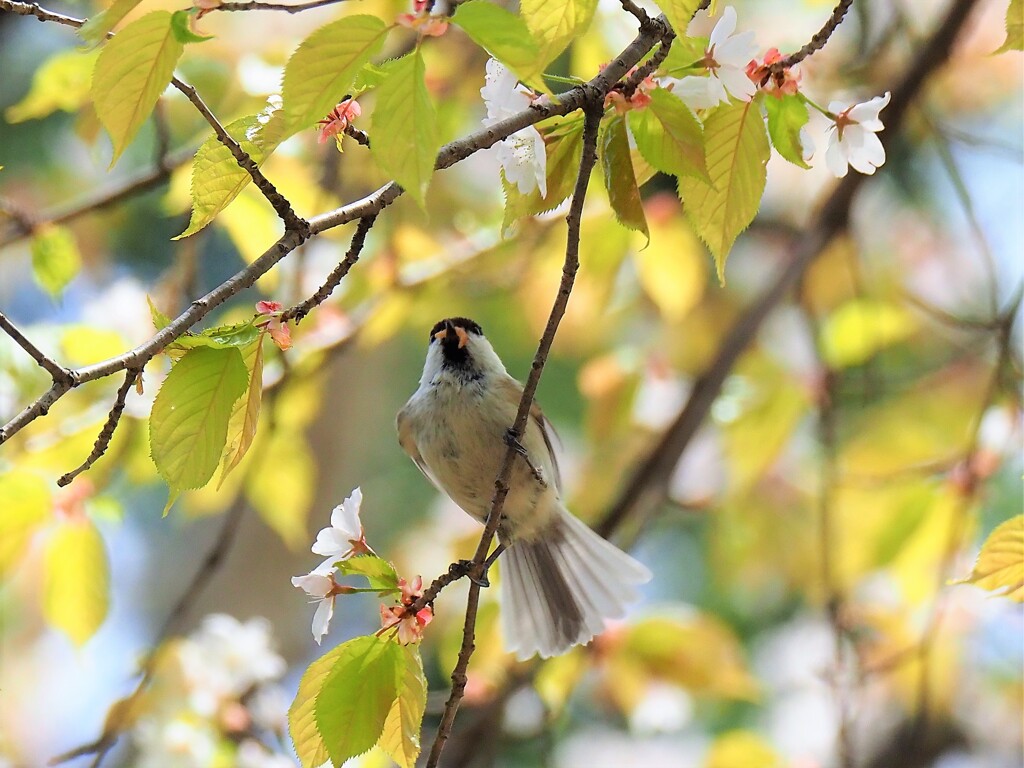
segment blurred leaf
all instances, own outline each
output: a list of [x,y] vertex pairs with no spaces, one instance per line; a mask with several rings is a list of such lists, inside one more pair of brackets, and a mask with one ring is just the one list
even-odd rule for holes
[[706,285],[705,257],[699,242],[679,216],[664,217],[658,220],[651,214],[651,237],[649,246],[636,252],[633,257],[639,283],[665,318],[671,322],[682,320],[701,299]]
[[687,28],[699,4],[699,0],[662,0],[659,5],[675,32],[678,39],[685,38]]
[[126,340],[118,332],[87,325],[75,325],[65,326],[60,342],[62,354],[69,364],[77,366],[91,365],[124,353],[127,344]]
[[709,109],[704,120],[705,151],[706,167],[712,184],[690,177],[679,177],[679,191],[684,203],[684,212],[697,234],[708,246],[714,258],[719,280],[723,285],[726,259],[736,238],[752,221],[758,209],[766,180],[766,165],[770,152],[763,119],[754,102],[740,102]]
[[620,116],[616,116],[604,122],[600,136],[598,147],[604,182],[616,220],[629,229],[640,231],[649,239],[649,232],[637,183],[630,156],[630,149],[624,119]]
[[1024,0],[1010,0],[1006,16],[1006,38],[1003,44],[995,53],[1001,53],[1013,50],[1024,50]]
[[538,47],[537,69],[542,70],[562,52],[574,38],[580,36],[589,28],[597,6],[597,0],[520,0],[520,12]]
[[243,458],[252,444],[257,430],[263,394],[263,338],[259,334],[254,341],[241,348],[242,358],[249,373],[248,381],[245,393],[234,404],[228,423],[226,444],[221,459],[221,473],[218,488],[223,484],[224,480]]
[[74,113],[88,100],[93,70],[99,51],[85,52],[77,50],[64,50],[53,54],[34,71],[30,91],[18,103],[6,108],[4,118],[11,124],[44,117],[57,110]]
[[821,330],[822,351],[826,361],[833,368],[842,368],[863,364],[879,351],[907,339],[916,331],[917,322],[902,306],[883,301],[867,299],[855,299],[845,303],[829,315]]
[[246,475],[245,488],[246,496],[264,521],[278,534],[289,548],[296,550],[307,544],[306,521],[316,485],[316,462],[305,438],[301,433],[279,428],[268,436],[266,443],[261,442],[254,452],[256,459]]
[[437,152],[441,145],[437,116],[424,82],[426,68],[419,48],[392,63],[386,80],[377,88],[377,102],[373,112],[371,134],[371,153],[380,168],[397,182],[423,207],[427,189],[433,174]]
[[316,701],[325,681],[340,657],[348,653],[347,643],[336,647],[325,654],[311,664],[302,675],[297,692],[288,712],[288,727],[296,754],[303,768],[319,768],[331,758],[318,729],[315,713]]
[[564,654],[545,660],[538,670],[534,683],[537,693],[553,717],[557,719],[564,709],[571,695],[590,666],[587,656],[580,647],[574,647]]
[[67,285],[78,273],[81,267],[81,259],[74,236],[67,227],[47,224],[36,229],[31,245],[33,274],[37,283],[53,298],[59,297]]
[[709,181],[705,158],[703,129],[700,123],[693,115],[683,101],[664,88],[656,88],[650,92],[651,103],[647,108],[629,111],[629,124],[639,151],[646,161],[663,173],[678,176],[690,176]]
[[540,60],[538,46],[522,18],[500,6],[484,0],[471,0],[458,5],[452,21],[463,29],[474,42],[507,67],[524,83],[532,83],[543,71],[543,65]]
[[237,348],[217,349],[210,347],[200,347],[188,351],[172,368],[155,399],[150,420],[150,445],[153,459],[162,478],[169,484],[170,495],[165,514],[181,490],[203,486],[213,477],[226,441],[228,424],[233,404],[245,392],[248,372]]
[[384,21],[372,15],[354,15],[344,17],[317,30],[301,43],[289,60],[285,68],[282,86],[283,108],[287,123],[287,135],[308,128],[324,117],[347,95],[360,69],[381,50],[389,30]]
[[405,674],[406,654],[398,643],[372,635],[356,638],[344,643],[316,698],[315,707],[316,724],[333,765],[339,766],[349,759],[367,751],[375,745],[380,737],[389,714],[394,706]]
[[43,585],[43,610],[48,623],[64,632],[77,645],[81,645],[95,633],[107,615],[109,599],[109,578],[107,557],[102,537],[91,521],[83,518],[61,521],[47,543],[45,554]]
[[340,576],[360,576],[366,578],[369,587],[378,590],[382,593],[398,592],[399,588],[398,576],[392,564],[375,555],[360,555],[337,563],[337,569]]
[[96,45],[103,41],[107,33],[111,30],[136,7],[140,4],[141,0],[115,0],[106,10],[93,14],[78,31],[83,40],[92,45]]
[[950,583],[971,583],[989,591],[1006,589],[997,594],[1018,602],[1024,602],[1024,515],[1017,515],[998,526],[989,536],[983,545],[970,575]]
[[21,470],[12,470],[0,474],[0,497],[3,501],[3,511],[0,515],[0,580],[4,580],[10,571],[27,552],[30,540],[42,522],[46,520],[51,508],[51,497],[47,483],[41,476]]
[[95,67],[91,92],[98,117],[110,135],[113,143],[112,167],[152,111],[158,99],[172,78],[174,69],[184,47],[175,37],[171,28],[171,14],[166,11],[154,11],[128,25],[103,47]]
[[807,124],[809,117],[807,105],[796,95],[785,94],[778,97],[771,95],[765,96],[762,100],[766,108],[768,119],[768,129],[772,144],[780,155],[791,163],[805,169],[810,168],[803,158],[804,151],[800,135],[801,129]]
[[740,730],[732,730],[718,736],[712,744],[705,759],[704,768],[783,768],[787,764],[762,738],[751,732]]
[[385,720],[378,744],[401,768],[414,768],[421,749],[420,735],[427,698],[427,682],[424,673],[419,644],[400,646],[405,659],[402,665],[404,669],[400,679],[397,696]]

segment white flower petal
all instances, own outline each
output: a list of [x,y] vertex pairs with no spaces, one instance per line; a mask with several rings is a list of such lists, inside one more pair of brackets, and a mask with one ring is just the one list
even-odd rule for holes
[[884,126],[879,119],[879,113],[890,102],[891,92],[886,92],[883,96],[875,97],[867,102],[855,105],[850,109],[849,118],[862,126],[867,130],[875,132],[883,130]]
[[825,158],[827,167],[836,177],[841,178],[845,177],[848,172],[848,163],[845,151],[838,139],[837,134],[833,133],[829,137],[829,142],[826,152]]
[[686,30],[686,36],[693,37],[709,37],[716,25],[719,17],[712,17],[709,9],[705,8],[695,12]]
[[756,91],[756,86],[750,79],[743,70],[730,67],[723,66],[718,69],[716,74],[730,95],[737,99],[744,101],[748,101],[752,98]]
[[672,92],[680,98],[690,109],[706,109],[719,103],[718,95],[712,95],[712,90],[717,90],[720,85],[716,78],[693,76],[688,76],[678,80]]
[[292,577],[291,581],[294,586],[303,590],[308,595],[322,599],[329,593],[333,586],[333,581],[330,577],[313,572],[307,575]]
[[349,540],[344,533],[334,528],[325,528],[318,533],[317,538],[310,550],[315,554],[335,556],[339,559],[341,555],[347,552],[351,547]]
[[332,510],[331,521],[332,527],[347,534],[346,540],[358,540],[361,535],[362,527],[359,516],[362,500],[361,489],[357,487],[348,498]]
[[714,52],[715,61],[724,66],[731,66],[744,69],[757,52],[754,31],[748,31],[738,35],[734,36],[724,41],[716,46]]
[[312,634],[316,642],[320,644],[324,635],[327,633],[334,609],[334,598],[329,598],[320,601],[313,618],[312,623]]
[[723,11],[722,16],[716,24],[710,35],[710,42],[711,46],[716,46],[724,42],[735,31],[737,20],[737,15],[735,9],[731,6],[727,6]]

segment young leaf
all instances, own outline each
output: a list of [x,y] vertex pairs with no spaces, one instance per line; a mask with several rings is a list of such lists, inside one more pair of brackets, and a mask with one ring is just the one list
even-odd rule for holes
[[699,0],[661,0],[658,5],[664,13],[677,37],[684,38],[689,24],[699,5]]
[[164,11],[154,11],[129,24],[102,49],[96,64],[91,91],[97,115],[110,135],[113,143],[112,167],[154,107],[159,97],[170,81],[176,64],[183,50],[183,44],[176,39],[171,27],[171,13]]
[[152,322],[156,330],[161,330],[171,323],[171,319],[158,308],[156,306],[151,298],[147,294],[147,303],[149,307]]
[[10,123],[17,123],[46,116],[59,109],[68,112],[75,112],[88,100],[93,70],[100,51],[83,52],[78,50],[64,50],[51,55],[33,74],[31,88],[22,100],[6,109],[3,116]]
[[763,119],[755,102],[738,102],[711,109],[704,121],[706,167],[712,184],[690,177],[679,178],[679,190],[684,203],[684,212],[697,234],[708,246],[714,258],[719,279],[723,284],[726,258],[736,238],[751,222],[757,211],[766,180],[766,165],[770,151]]
[[629,123],[639,152],[648,163],[661,172],[676,176],[690,176],[709,181],[705,160],[703,131],[700,123],[681,100],[662,87],[650,91],[651,103],[644,109],[629,111]]
[[183,44],[197,43],[207,41],[214,38],[212,35],[201,35],[194,32],[190,26],[191,17],[197,13],[197,9],[184,9],[173,12],[171,23],[173,33],[178,41]]
[[461,27],[472,40],[516,74],[519,79],[527,84],[536,79],[544,71],[539,61],[539,49],[523,19],[500,6],[485,0],[470,0],[459,5],[452,19],[453,23]]
[[315,708],[316,724],[333,764],[339,766],[352,757],[362,754],[374,746],[380,737],[387,717],[393,707],[399,692],[399,681],[403,679],[406,656],[399,644],[389,640],[371,635],[353,639],[343,644],[344,652],[339,654],[316,699]]
[[377,90],[377,103],[373,112],[371,152],[379,167],[396,180],[422,207],[425,203],[425,196],[434,168],[436,155],[441,143],[435,110],[424,83],[425,69],[421,53],[418,49],[394,62],[386,79]]
[[0,517],[0,580],[4,579],[9,571],[27,553],[29,541],[37,529],[48,517],[51,510],[51,497],[46,481],[41,477],[23,470],[12,470],[0,474],[0,497],[3,501],[4,510]]
[[[229,149],[214,135],[207,139],[197,151],[193,162],[191,190],[193,209],[188,227],[175,240],[190,236],[210,223],[251,181],[251,175],[239,165]],[[284,124],[279,102],[272,99],[266,108],[257,115],[240,118],[227,125],[225,129],[257,165],[262,164],[283,139]]]
[[399,591],[398,576],[392,564],[375,555],[366,554],[354,557],[337,564],[338,574],[344,576],[361,576],[366,578],[370,587],[384,593]]
[[336,647],[315,661],[307,668],[300,681],[297,693],[288,713],[289,730],[295,751],[302,768],[319,768],[331,758],[318,729],[315,713],[316,702],[325,681],[340,657],[347,654],[349,650],[346,643]]
[[586,32],[593,18],[597,5],[597,0],[520,0],[520,12],[538,47],[537,70],[541,71],[563,51],[572,40]]
[[38,229],[32,240],[31,249],[33,274],[37,283],[52,297],[57,298],[67,285],[80,272],[81,260],[74,236],[68,228],[58,225],[44,225]]
[[241,349],[243,360],[249,372],[249,378],[246,391],[234,404],[228,424],[226,445],[221,460],[222,469],[218,487],[222,485],[226,477],[239,463],[251,446],[256,434],[261,406],[263,389],[262,379],[263,367],[263,337],[258,335],[255,340]]
[[998,526],[989,536],[984,543],[970,575],[951,583],[971,583],[987,590],[1006,589],[999,594],[1017,602],[1024,602],[1024,515],[1017,515]]
[[611,206],[617,220],[627,228],[640,231],[649,238],[649,233],[630,155],[630,151],[624,117],[616,116],[606,122],[599,139],[599,153],[605,186],[608,193]]
[[421,749],[420,735],[427,697],[427,681],[424,674],[422,660],[418,643],[406,646],[400,646],[405,657],[403,673],[399,682],[398,695],[385,721],[378,745],[401,768],[414,768]]
[[96,45],[102,41],[108,32],[132,11],[142,0],[117,0],[105,10],[90,17],[78,31],[83,40],[92,45]]
[[783,158],[799,167],[806,169],[810,167],[803,159],[803,147],[799,132],[807,124],[809,117],[807,105],[796,95],[785,94],[778,98],[770,95],[763,99],[767,111],[769,135],[773,146]]
[[172,489],[168,508],[180,490],[203,487],[213,476],[225,444],[232,406],[245,390],[248,379],[247,371],[240,352],[235,348],[218,349],[210,347],[190,349],[172,368],[155,399],[150,420],[150,444],[152,456],[159,472]]
[[1024,50],[1024,0],[1010,0],[1006,16],[1006,37],[1004,43],[995,53],[1001,53],[1013,50]]
[[286,119],[288,135],[312,125],[329,113],[347,93],[360,69],[381,50],[389,29],[382,19],[368,15],[346,16],[319,29],[302,42],[285,67],[282,89],[283,107]]
[[51,536],[46,546],[44,561],[43,596],[43,612],[48,623],[64,632],[77,645],[81,645],[93,635],[106,617],[109,601],[109,577],[107,557],[102,537],[91,521],[86,518],[61,522]]

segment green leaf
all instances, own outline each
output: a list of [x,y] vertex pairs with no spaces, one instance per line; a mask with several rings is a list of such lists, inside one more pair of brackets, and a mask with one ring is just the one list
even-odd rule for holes
[[989,536],[983,545],[970,575],[953,583],[972,583],[986,590],[1007,590],[999,594],[1017,602],[1024,602],[1024,515],[1017,515],[998,526]]
[[630,110],[628,119],[637,147],[644,159],[659,171],[676,176],[690,176],[709,181],[705,160],[703,131],[700,123],[681,100],[662,87],[650,91],[651,102],[646,109]]
[[740,102],[721,106],[709,111],[704,121],[706,167],[712,184],[690,177],[679,178],[679,190],[684,203],[684,212],[697,234],[708,246],[714,258],[719,280],[723,285],[726,259],[737,236],[750,224],[757,212],[766,179],[766,165],[770,152],[763,119],[754,102]]
[[289,135],[312,125],[327,115],[347,93],[361,68],[381,50],[389,30],[385,22],[375,16],[355,15],[342,18],[319,29],[302,42],[285,67],[282,89],[283,106]]
[[803,159],[803,147],[799,132],[807,124],[809,117],[807,105],[796,95],[785,94],[780,97],[769,95],[763,99],[767,111],[769,135],[773,146],[783,158],[799,167],[806,169],[810,167]]
[[372,117],[371,152],[379,167],[405,189],[422,207],[425,203],[425,196],[434,168],[437,152],[441,144],[436,113],[424,83],[425,69],[421,53],[418,49],[392,63],[387,79],[377,89],[377,102]]
[[152,322],[156,330],[161,330],[168,325],[169,325],[171,321],[170,317],[163,313],[154,303],[151,298],[147,294],[147,303],[149,307]]
[[348,653],[347,643],[336,647],[312,663],[304,673],[300,681],[297,693],[288,712],[289,733],[297,756],[303,768],[319,768],[331,758],[318,729],[315,713],[316,702],[325,681],[340,657]]
[[93,635],[106,617],[109,603],[109,577],[107,557],[102,537],[89,519],[74,519],[60,523],[47,542],[44,560],[43,599],[43,613],[48,623],[64,632],[76,645],[81,645]]
[[400,679],[398,694],[385,721],[378,745],[401,768],[414,768],[421,749],[420,736],[427,697],[427,681],[424,674],[422,661],[418,643],[401,647],[405,657],[403,674]]
[[52,297],[57,298],[67,285],[80,271],[81,260],[74,236],[67,227],[56,225],[44,225],[36,230],[31,246],[33,274],[37,283]]
[[995,53],[1001,53],[1013,50],[1024,50],[1024,0],[1010,0],[1006,16],[1006,38],[1003,44]]
[[46,481],[41,477],[23,470],[12,470],[0,474],[0,497],[3,501],[3,511],[0,515],[0,580],[4,579],[9,572],[27,552],[29,543],[37,529],[48,517],[51,507],[51,496]]
[[228,424],[226,445],[221,458],[222,469],[218,487],[222,485],[226,477],[239,463],[252,445],[257,430],[262,399],[263,387],[262,379],[263,367],[263,338],[259,334],[256,339],[241,349],[243,360],[249,372],[249,378],[246,391],[234,404]]
[[699,0],[661,0],[657,3],[667,18],[678,38],[684,38],[689,24],[699,5]]
[[171,13],[164,11],[157,11],[146,15],[128,25],[103,48],[96,63],[91,91],[97,115],[110,135],[113,143],[112,166],[132,140],[172,78],[175,66],[183,50],[183,45],[175,37],[171,27]]
[[190,26],[190,18],[198,13],[198,9],[193,8],[191,9],[180,10],[173,13],[171,22],[172,30],[179,43],[186,44],[203,42],[214,38],[212,35],[202,35],[194,33]]
[[[214,135],[207,139],[196,152],[192,169],[191,194],[193,206],[190,222],[186,230],[173,239],[177,240],[192,235],[207,226],[251,181],[250,173],[240,166],[228,148]],[[260,114],[240,118],[224,128],[258,166],[268,158],[283,139],[284,121],[279,101],[273,98]]]
[[92,45],[98,44],[105,38],[106,34],[133,10],[142,0],[117,0],[105,10],[90,17],[78,31],[83,40]]
[[316,724],[333,764],[339,767],[347,760],[371,749],[380,737],[386,720],[399,694],[399,681],[403,679],[406,656],[399,644],[376,636],[356,637],[342,645],[344,652],[339,654],[316,699],[315,708]]
[[210,347],[190,349],[172,368],[155,399],[150,420],[150,445],[153,458],[159,472],[172,490],[168,508],[180,490],[203,487],[213,476],[224,448],[232,406],[245,390],[248,379],[246,367],[237,348],[217,349]]
[[384,593],[399,591],[398,575],[391,563],[375,555],[368,554],[358,556],[339,562],[337,568],[340,575],[345,576],[361,576],[367,579],[369,587]]
[[571,41],[585,33],[592,21],[597,5],[597,0],[520,0],[520,12],[538,47],[537,69],[541,71],[567,47]]
[[605,185],[613,211],[617,220],[627,228],[640,231],[649,239],[649,232],[632,163],[624,117],[616,116],[605,122],[599,138],[599,152]]
[[544,68],[539,59],[539,48],[522,18],[500,6],[486,0],[472,0],[459,5],[451,21],[463,29],[470,38],[514,73],[522,81],[528,83],[537,80]]
[[88,100],[93,70],[100,51],[83,52],[78,50],[65,50],[53,54],[34,72],[30,89],[22,100],[6,109],[3,116],[10,123],[18,123],[26,120],[42,118],[57,110],[74,113]]
[[289,548],[297,550],[308,544],[306,522],[316,486],[316,461],[302,432],[297,430],[278,428],[254,451],[256,458],[246,476],[245,494],[259,515],[282,539]]
[[903,306],[885,301],[866,299],[854,299],[843,304],[830,314],[821,330],[821,339],[823,356],[831,368],[844,368],[862,364],[883,349],[905,340],[917,330],[916,320]]

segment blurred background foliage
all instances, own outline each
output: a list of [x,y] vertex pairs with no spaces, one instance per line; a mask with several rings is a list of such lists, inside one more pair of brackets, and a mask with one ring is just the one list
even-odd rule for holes
[[[1004,3],[989,1],[976,12],[949,65],[934,77],[881,172],[859,193],[847,234],[829,247],[744,353],[671,478],[668,499],[618,533],[657,574],[634,613],[591,644],[533,669],[501,653],[493,591],[488,590],[465,704],[447,758],[452,766],[829,766],[844,739],[862,766],[1019,767],[1024,709],[1021,605],[945,581],[968,573],[982,538],[1021,509],[1020,330],[1002,341],[991,320],[1018,295],[1023,263],[1022,54],[989,55],[1002,43]],[[560,214],[524,220],[502,240],[503,203],[495,158],[483,152],[434,177],[425,213],[404,197],[378,218],[361,261],[330,300],[295,328],[293,350],[268,349],[265,409],[254,448],[224,485],[187,493],[162,520],[166,492],[149,457],[146,418],[168,361],[151,363],[105,458],[64,491],[53,482],[87,456],[118,385],[118,377],[81,386],[0,452],[0,613],[0,765],[33,766],[99,735],[110,704],[131,691],[137,666],[183,594],[187,609],[173,614],[171,649],[204,642],[203,616],[224,612],[271,636],[275,662],[205,710],[189,698],[189,678],[162,666],[130,738],[120,740],[108,764],[249,765],[232,746],[254,735],[283,756],[278,717],[318,649],[309,638],[310,607],[288,579],[315,565],[307,548],[335,504],[361,485],[367,539],[404,574],[431,578],[472,551],[479,528],[426,484],[397,446],[392,420],[417,383],[428,329],[441,316],[477,318],[513,374],[524,378],[558,283],[566,237]],[[91,59],[70,30],[0,15],[0,199],[0,307],[46,351],[72,366],[119,354],[153,335],[146,297],[171,316],[259,255],[280,233],[274,211],[251,186],[199,235],[173,242],[189,221],[189,158],[209,129],[177,92],[161,99],[163,133],[150,121],[116,166],[85,96]],[[820,166],[806,173],[772,157],[761,214],[737,244],[721,288],[706,252],[684,222],[671,178],[657,176],[642,189],[651,239],[619,227],[598,190],[588,198],[582,233],[582,268],[538,395],[559,433],[570,506],[582,519],[597,522],[679,409],[738,314],[790,255],[791,244],[833,181]],[[224,122],[260,110],[296,42],[327,21],[355,11],[389,18],[407,10],[403,3],[369,0],[298,14],[209,14],[199,24],[215,39],[189,49],[178,68]],[[826,48],[803,64],[803,85],[817,100],[882,93],[939,16],[941,3],[860,1]],[[359,145],[318,145],[312,132],[287,141],[263,168],[301,215],[313,215],[368,193],[387,180]],[[423,48],[446,142],[479,126],[485,55],[456,30]],[[215,315],[213,323],[247,318],[259,297],[291,303],[309,295],[344,253],[352,226],[312,240]],[[818,28],[831,3],[737,0],[741,28],[757,30],[759,46],[795,50]],[[441,597],[423,648],[431,690],[426,725],[436,721],[461,637],[463,592],[455,586]],[[615,2],[601,2],[593,29],[552,67],[557,74],[589,77],[633,36],[633,25]],[[48,377],[6,337],[0,337],[0,419],[7,420],[48,386]],[[113,205],[23,234],[20,224],[57,214],[153,166],[164,146],[170,147],[168,178]],[[377,628],[376,602],[344,599],[325,646]],[[267,689],[269,716],[253,705],[256,684]],[[87,17],[100,6],[80,1],[65,8]]]

